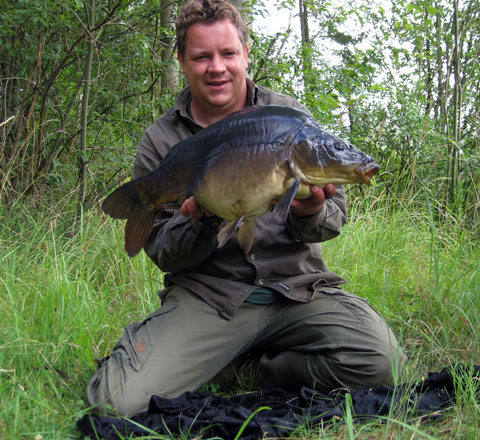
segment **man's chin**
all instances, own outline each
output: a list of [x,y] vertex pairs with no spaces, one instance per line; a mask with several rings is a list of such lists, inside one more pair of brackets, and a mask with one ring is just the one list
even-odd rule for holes
[[232,108],[234,108],[233,101],[232,97],[222,97],[220,100],[218,96],[213,99],[209,99],[209,104],[212,109],[221,110],[227,110],[231,107]]

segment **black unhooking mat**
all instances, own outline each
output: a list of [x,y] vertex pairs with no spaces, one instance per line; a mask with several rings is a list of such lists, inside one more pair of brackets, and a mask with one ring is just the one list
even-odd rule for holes
[[[440,373],[432,373],[424,380],[414,384],[405,384],[392,387],[382,386],[367,390],[359,390],[346,395],[326,396],[308,388],[303,388],[297,393],[292,393],[276,388],[238,395],[229,398],[216,395],[209,391],[192,393],[187,392],[174,399],[165,399],[154,395],[150,400],[148,410],[128,419],[100,416],[93,414],[86,414],[76,423],[81,432],[95,439],[117,439],[154,434],[170,435],[174,438],[181,434],[186,438],[194,438],[200,435],[204,438],[216,437],[227,440],[232,439],[243,429],[238,439],[255,440],[272,437],[288,437],[297,426],[307,422],[310,426],[327,421],[335,417],[343,417],[348,406],[355,421],[362,421],[390,414],[406,414],[413,417],[422,417],[433,419],[441,415],[441,411],[455,405],[455,390],[463,384],[475,387],[475,399],[480,402],[480,366],[467,366],[462,364],[443,369]],[[247,420],[257,409],[258,411],[247,424]]]

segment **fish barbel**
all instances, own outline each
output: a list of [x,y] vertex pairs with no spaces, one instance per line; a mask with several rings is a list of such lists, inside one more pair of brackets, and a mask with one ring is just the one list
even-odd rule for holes
[[152,230],[156,211],[179,206],[192,195],[201,207],[230,222],[220,230],[217,237],[219,246],[224,245],[238,227],[237,240],[245,253],[250,252],[255,236],[256,218],[272,209],[272,201],[279,200],[274,208],[276,219],[280,221],[285,219],[293,199],[311,197],[310,184],[321,186],[331,183],[338,185],[354,183],[370,183],[371,178],[379,171],[379,165],[369,156],[357,149],[353,145],[322,129],[316,120],[306,112],[290,107],[268,105],[261,107],[248,107],[209,126],[193,136],[180,142],[172,148],[154,171],[130,181],[119,187],[104,200],[102,208],[105,213],[116,219],[127,219],[125,230],[125,247],[129,256],[135,256],[144,246]]

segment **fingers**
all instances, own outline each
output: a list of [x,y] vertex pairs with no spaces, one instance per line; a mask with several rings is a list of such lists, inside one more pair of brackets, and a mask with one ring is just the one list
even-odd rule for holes
[[181,212],[185,217],[189,217],[195,220],[198,220],[202,217],[203,213],[200,207],[195,200],[194,197],[189,197],[191,198],[186,199],[182,205],[181,208]]
[[194,220],[198,220],[204,215],[209,217],[214,215],[209,211],[204,209],[198,204],[193,196],[184,201],[181,207],[181,212],[185,217],[189,217]]
[[330,183],[323,188],[313,185],[310,186],[312,196],[306,199],[300,200],[295,199],[291,205],[291,210],[296,216],[303,217],[314,215],[316,213],[321,209],[324,204],[326,200],[331,198],[335,195],[336,189],[335,185]]
[[325,184],[324,190],[326,200],[331,198],[335,195],[336,191],[336,188],[334,184],[330,183],[326,185]]
[[306,199],[309,201],[311,206],[317,206],[321,207],[325,202],[326,198],[326,193],[324,189],[320,187],[311,184],[310,189],[312,193],[312,197],[310,199]]

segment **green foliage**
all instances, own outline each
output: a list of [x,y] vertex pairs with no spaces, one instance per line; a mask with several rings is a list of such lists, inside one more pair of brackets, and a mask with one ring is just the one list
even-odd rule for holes
[[25,0],[17,2],[2,2],[3,35],[0,50],[0,94],[3,114],[7,118],[2,127],[0,158],[0,196],[6,202],[30,193],[42,196],[47,188],[60,183],[68,193],[78,185],[80,149],[80,118],[83,87],[83,75],[88,40],[92,34],[94,41],[94,51],[88,115],[87,160],[89,171],[89,198],[93,200],[115,176],[129,174],[136,146],[145,127],[155,119],[172,101],[172,91],[160,86],[162,76],[168,69],[160,56],[166,34],[159,24],[160,9],[157,4],[147,5],[143,2],[131,0],[96,4],[95,25],[89,31],[86,16],[87,4],[82,0],[63,2],[52,0]]

